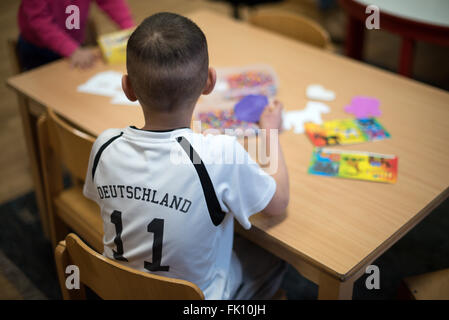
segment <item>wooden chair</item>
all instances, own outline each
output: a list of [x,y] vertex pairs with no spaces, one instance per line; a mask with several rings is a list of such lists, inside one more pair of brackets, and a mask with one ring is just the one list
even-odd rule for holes
[[[77,235],[71,233],[66,237],[65,241],[61,241],[55,249],[55,257],[59,281],[64,300],[79,299],[85,299],[85,285],[92,290],[102,299],[118,299],[123,300],[127,299],[140,300],[172,300],[176,299],[189,300],[204,300],[203,292],[193,283],[183,280],[175,279],[151,274],[146,272],[138,271],[122,265],[117,262],[107,258],[96,252],[83,243]],[[80,289],[75,289],[69,290],[66,286],[66,277],[65,270],[68,265],[74,265],[79,268],[80,282]]]
[[[94,141],[93,137],[77,129],[48,109],[47,115],[40,116],[37,127],[45,193],[48,209],[50,236],[53,248],[69,233],[69,229],[73,230],[99,252],[103,252],[103,224],[99,208],[96,203],[84,197],[82,193],[83,183],[87,171],[89,155]],[[63,184],[63,167],[65,167],[72,177],[73,186],[65,190]]]
[[424,300],[449,300],[449,268],[405,278],[402,282],[399,291],[399,299]]
[[266,9],[264,10],[259,10],[249,16],[248,20],[251,24],[283,35],[309,44],[322,49],[332,50],[332,46],[329,35],[325,29],[324,29],[317,23],[312,20],[297,14],[286,12],[279,10],[270,10]]

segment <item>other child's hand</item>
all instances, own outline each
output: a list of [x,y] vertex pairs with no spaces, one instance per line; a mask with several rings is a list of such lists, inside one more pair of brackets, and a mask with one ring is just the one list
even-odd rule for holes
[[276,129],[281,130],[282,128],[282,113],[283,105],[279,101],[275,100],[273,104],[266,107],[263,112],[261,116],[259,121],[259,125],[261,129]]
[[94,63],[98,56],[99,55],[97,50],[96,49],[88,48],[81,48],[81,47],[74,51],[70,57],[71,64],[74,68],[75,67],[83,69],[91,67]]

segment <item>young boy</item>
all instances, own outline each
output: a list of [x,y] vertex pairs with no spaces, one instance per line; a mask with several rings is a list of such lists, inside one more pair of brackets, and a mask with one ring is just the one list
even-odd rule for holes
[[[69,57],[73,66],[84,68],[90,67],[94,62],[98,54],[94,49],[84,48],[80,46],[84,41],[87,24],[90,5],[93,0],[22,0],[19,8],[18,17],[18,22],[20,31],[20,35],[18,43],[18,51],[20,60],[24,70],[29,70],[63,57]],[[109,15],[114,22],[122,29],[133,27],[134,23],[127,5],[124,0],[95,0],[99,7]],[[79,28],[67,28],[66,21],[69,17],[74,5],[79,9]]]
[[[170,277],[184,279],[195,283],[204,293],[206,299],[270,299],[279,288],[286,263],[237,236],[233,249],[233,221],[234,217],[245,229],[251,228],[249,217],[258,212],[268,216],[284,215],[289,197],[288,175],[280,148],[271,157],[278,157],[278,171],[272,176],[267,175],[251,158],[234,137],[222,135],[205,135],[194,133],[189,128],[195,104],[201,94],[208,94],[213,90],[216,78],[215,69],[209,68],[206,38],[201,30],[187,18],[172,13],[159,13],[144,20],[129,39],[127,49],[127,75],[123,75],[122,86],[128,98],[141,104],[145,120],[144,128],[109,129],[99,136],[92,149],[84,190],[85,195],[99,204],[104,224],[104,255],[136,269]],[[264,111],[260,121],[260,127],[267,130],[278,130],[281,126],[281,105],[277,103]],[[223,161],[223,154],[231,154],[242,162],[232,163]],[[270,140],[267,134],[267,144],[279,142]]]

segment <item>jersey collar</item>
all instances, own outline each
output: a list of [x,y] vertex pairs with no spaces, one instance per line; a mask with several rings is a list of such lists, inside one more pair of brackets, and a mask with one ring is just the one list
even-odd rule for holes
[[185,127],[166,130],[143,130],[138,128],[134,126],[126,127],[124,131],[125,135],[135,138],[142,138],[149,139],[162,140],[173,139],[185,133],[190,133],[193,131],[189,128]]

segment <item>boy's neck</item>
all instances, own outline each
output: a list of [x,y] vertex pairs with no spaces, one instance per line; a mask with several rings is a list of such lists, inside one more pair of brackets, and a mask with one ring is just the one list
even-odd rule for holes
[[193,107],[191,110],[186,110],[183,112],[175,112],[171,113],[169,112],[165,113],[156,112],[144,111],[145,121],[145,125],[140,129],[145,130],[170,130],[180,128],[190,128],[191,124],[191,120],[193,111]]

